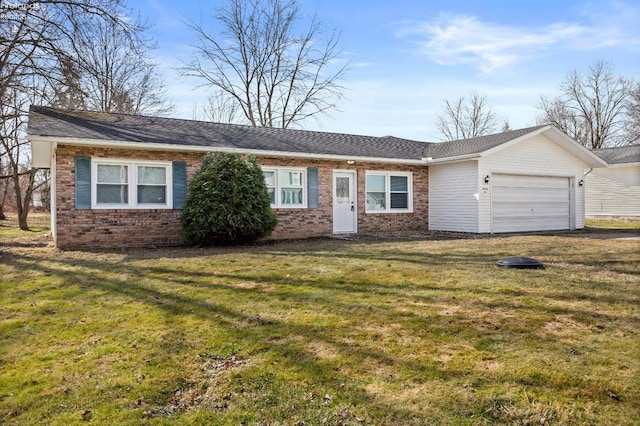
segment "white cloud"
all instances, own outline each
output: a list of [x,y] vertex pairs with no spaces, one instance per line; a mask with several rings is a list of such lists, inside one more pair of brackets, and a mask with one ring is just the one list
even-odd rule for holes
[[523,28],[480,21],[476,17],[464,15],[441,15],[433,21],[411,24],[396,35],[405,38],[413,38],[419,52],[425,55],[437,64],[444,65],[470,65],[486,73],[508,66],[543,50],[560,46],[566,46],[572,41],[583,37],[591,31],[588,27],[575,23],[554,23],[546,26],[533,28]]
[[640,50],[640,35],[638,31],[638,23],[640,20],[640,9],[639,5],[616,0],[606,1],[599,0],[597,1],[589,1],[583,7],[581,14],[585,19],[591,22],[592,28],[588,37],[581,40],[576,40],[576,42],[581,48],[590,49],[595,49],[622,46],[636,53]]

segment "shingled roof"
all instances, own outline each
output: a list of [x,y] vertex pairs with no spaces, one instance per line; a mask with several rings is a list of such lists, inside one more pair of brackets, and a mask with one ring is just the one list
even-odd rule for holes
[[438,159],[461,156],[480,153],[525,135],[541,128],[546,127],[546,124],[533,127],[525,128],[501,133],[483,136],[468,139],[464,139],[439,143],[429,144],[428,149],[428,156],[434,159]]
[[622,146],[618,147],[593,150],[592,152],[610,164],[640,163],[640,145],[630,145],[626,146]]
[[544,125],[515,130],[481,137],[439,143],[416,141],[389,136],[379,137],[312,131],[258,127],[149,116],[74,110],[67,110],[38,106],[31,106],[27,132],[29,137],[60,138],[60,141],[89,143],[101,141],[112,143],[138,143],[161,149],[164,144],[167,148],[224,149],[258,153],[282,153],[282,155],[358,158],[424,163],[429,157],[432,161],[454,159],[458,157],[479,154],[548,126]]
[[328,155],[401,159],[421,161],[424,157],[428,143],[392,137],[376,137],[323,132],[259,127],[137,115],[83,111],[69,111],[46,107],[34,106],[29,111],[28,134],[34,136],[51,137],[174,145],[189,147],[219,148]]

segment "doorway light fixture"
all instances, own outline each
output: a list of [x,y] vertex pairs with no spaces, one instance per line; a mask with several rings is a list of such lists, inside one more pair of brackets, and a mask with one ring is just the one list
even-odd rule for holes
[[490,176],[488,175],[487,174],[484,178],[484,183],[487,184],[488,184],[490,180]]
[[346,160],[347,164],[351,165],[355,164],[355,160],[347,160],[347,162]]

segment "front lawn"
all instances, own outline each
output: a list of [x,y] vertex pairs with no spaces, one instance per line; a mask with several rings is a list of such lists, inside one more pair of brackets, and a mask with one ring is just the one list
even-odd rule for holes
[[[24,235],[1,222],[0,243],[0,424],[308,424],[568,424],[633,425],[640,417],[640,263],[637,240],[584,238],[590,233],[453,240],[375,241],[318,240],[221,249],[175,249],[99,252],[58,251],[50,247],[44,229]],[[495,260],[514,255],[534,257],[545,263],[545,270],[507,270],[494,267]]]

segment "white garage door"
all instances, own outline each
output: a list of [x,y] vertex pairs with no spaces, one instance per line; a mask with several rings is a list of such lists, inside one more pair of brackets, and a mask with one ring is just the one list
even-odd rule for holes
[[492,185],[492,231],[497,233],[502,232],[515,232],[571,229],[572,223],[571,217],[573,213],[570,183],[570,178],[561,177],[494,174],[491,179]]

